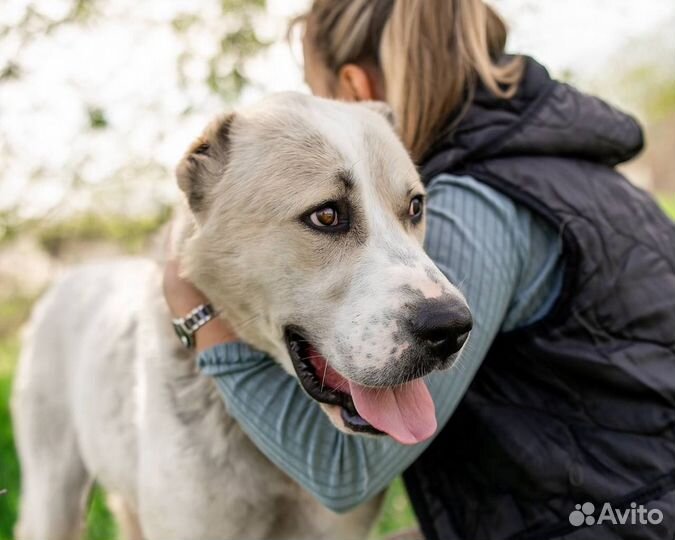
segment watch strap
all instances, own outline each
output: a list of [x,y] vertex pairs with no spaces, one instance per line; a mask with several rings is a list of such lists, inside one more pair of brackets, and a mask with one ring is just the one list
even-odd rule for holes
[[202,304],[196,307],[183,317],[173,319],[172,322],[175,332],[184,346],[191,349],[195,347],[195,340],[194,335],[196,331],[218,315],[211,304]]

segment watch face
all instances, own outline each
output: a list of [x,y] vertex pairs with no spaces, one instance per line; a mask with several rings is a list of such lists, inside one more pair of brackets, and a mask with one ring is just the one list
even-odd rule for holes
[[192,336],[186,333],[184,329],[177,324],[173,324],[174,331],[180,340],[183,345],[187,348],[192,348],[194,342]]
[[177,324],[173,323],[173,327],[174,331],[178,338],[182,341],[183,335],[183,333],[180,328]]

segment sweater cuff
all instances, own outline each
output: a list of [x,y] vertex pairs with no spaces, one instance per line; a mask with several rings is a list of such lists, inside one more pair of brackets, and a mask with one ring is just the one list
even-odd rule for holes
[[219,344],[206,350],[198,355],[196,360],[198,369],[205,375],[214,376],[226,374],[234,365],[239,365],[247,363],[258,363],[267,358],[266,354],[251,347],[247,344],[243,342],[231,342]]

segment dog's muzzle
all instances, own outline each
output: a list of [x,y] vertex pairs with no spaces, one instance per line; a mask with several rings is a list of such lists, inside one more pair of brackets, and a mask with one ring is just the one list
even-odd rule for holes
[[436,430],[435,408],[430,394],[422,377],[435,370],[447,368],[457,356],[467,339],[472,326],[471,314],[466,306],[437,299],[426,299],[408,312],[398,325],[408,341],[404,352],[382,370],[361,369],[359,381],[348,379],[339,373],[324,356],[302,328],[291,326],[285,327],[285,340],[295,371],[304,390],[315,400],[321,403],[340,407],[340,414],[345,426],[355,432],[375,434],[387,434],[402,444],[414,444],[429,438]]

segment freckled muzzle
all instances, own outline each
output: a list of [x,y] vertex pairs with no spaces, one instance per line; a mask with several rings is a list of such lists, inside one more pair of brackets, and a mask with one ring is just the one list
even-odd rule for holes
[[376,434],[387,434],[402,444],[415,444],[432,436],[437,428],[434,404],[422,377],[437,369],[447,367],[466,341],[472,325],[471,315],[465,305],[438,299],[427,299],[417,305],[400,326],[412,344],[393,365],[384,365],[378,374],[371,369],[357,370],[358,381],[346,378],[337,371],[308,338],[307,332],[296,326],[285,327],[285,340],[295,371],[304,390],[316,401],[329,405],[339,406],[342,420],[349,429],[356,432]]

